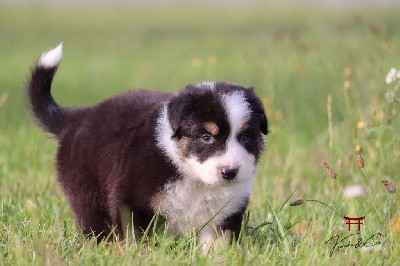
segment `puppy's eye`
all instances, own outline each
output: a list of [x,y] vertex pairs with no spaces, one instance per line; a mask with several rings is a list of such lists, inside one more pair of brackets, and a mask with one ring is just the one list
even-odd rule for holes
[[213,136],[207,133],[205,135],[204,133],[201,137],[201,141],[206,144],[210,144],[214,143],[215,140]]
[[251,138],[249,134],[245,133],[244,133],[240,135],[238,139],[241,144],[245,144],[249,142]]

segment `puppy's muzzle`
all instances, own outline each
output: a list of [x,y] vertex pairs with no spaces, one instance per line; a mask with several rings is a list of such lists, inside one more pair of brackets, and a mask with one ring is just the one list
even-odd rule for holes
[[229,181],[234,179],[237,175],[239,170],[238,166],[237,168],[233,168],[223,167],[219,169],[221,170],[220,171],[221,175],[224,179]]

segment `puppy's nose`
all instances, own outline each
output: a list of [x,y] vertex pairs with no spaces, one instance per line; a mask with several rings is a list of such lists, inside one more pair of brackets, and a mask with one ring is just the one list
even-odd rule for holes
[[236,176],[239,170],[239,168],[221,168],[220,171],[221,173],[223,178],[229,181],[230,180],[234,179]]

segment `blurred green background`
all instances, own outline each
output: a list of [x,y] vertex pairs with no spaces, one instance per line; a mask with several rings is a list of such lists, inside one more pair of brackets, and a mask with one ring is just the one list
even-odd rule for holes
[[[368,160],[367,174],[375,177],[371,182],[373,187],[380,186],[378,177],[385,175],[399,182],[399,136],[397,120],[398,103],[388,104],[384,97],[390,86],[385,83],[385,77],[391,67],[400,67],[400,10],[399,6],[375,7],[322,6],[281,4],[221,5],[174,4],[152,5],[87,5],[0,4],[0,191],[2,199],[0,258],[6,263],[43,262],[50,251],[50,261],[82,262],[74,253],[75,237],[80,234],[74,228],[73,216],[55,180],[55,171],[53,165],[56,143],[33,124],[26,107],[25,86],[30,70],[42,52],[56,46],[61,41],[64,45],[64,57],[53,84],[53,95],[60,104],[74,106],[93,104],[128,89],[147,88],[176,92],[187,84],[204,81],[221,80],[255,87],[265,106],[272,133],[267,136],[266,152],[260,164],[250,207],[250,223],[262,223],[272,214],[266,199],[270,199],[273,208],[279,207],[295,189],[295,196],[309,196],[342,204],[340,186],[329,182],[319,164],[322,159],[330,161],[343,177],[342,183],[361,183],[360,174],[354,166],[354,155],[361,154]],[[324,249],[315,251],[309,246],[300,257],[296,257],[299,242],[293,242],[289,251],[283,255],[268,255],[271,260],[299,258],[298,262],[309,263],[327,257]],[[288,225],[300,218],[322,220],[323,211],[311,212],[301,209],[294,211],[285,208],[280,217]],[[85,263],[97,263],[106,257],[84,259]],[[232,254],[232,261],[240,264],[247,261]],[[314,244],[324,238],[313,236],[306,240]],[[83,253],[95,254],[98,249],[85,247]],[[263,261],[265,253],[258,251],[255,261]],[[357,252],[356,259],[347,258],[347,262],[364,261]],[[387,198],[383,195],[376,200],[386,206]],[[118,256],[111,256],[109,261],[120,262]],[[374,204],[374,216],[381,216]],[[191,263],[200,257],[194,257],[184,262]],[[381,258],[393,259],[395,255],[389,255]],[[176,262],[176,257],[172,256],[168,260]],[[295,234],[288,226],[288,234]],[[395,196],[393,206],[398,206]]]

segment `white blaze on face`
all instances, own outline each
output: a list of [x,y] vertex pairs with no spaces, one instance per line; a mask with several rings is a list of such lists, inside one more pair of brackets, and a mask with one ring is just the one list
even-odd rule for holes
[[241,126],[242,126],[250,119],[251,112],[249,104],[246,100],[243,92],[237,91],[230,94],[224,95],[223,98],[224,106],[227,113],[231,128],[231,134],[237,134]]
[[222,99],[225,110],[227,114],[230,127],[230,134],[226,143],[226,149],[222,155],[212,157],[203,162],[199,162],[195,155],[186,160],[186,165],[188,168],[188,172],[195,173],[198,175],[196,177],[208,184],[216,184],[224,182],[219,172],[221,167],[230,168],[239,168],[239,172],[233,181],[238,182],[248,182],[252,183],[255,171],[255,156],[247,151],[238,141],[238,136],[242,127],[250,119],[251,111],[249,104],[246,100],[243,92],[238,91],[224,95]]

